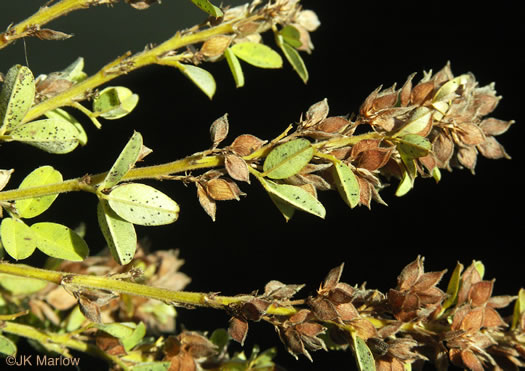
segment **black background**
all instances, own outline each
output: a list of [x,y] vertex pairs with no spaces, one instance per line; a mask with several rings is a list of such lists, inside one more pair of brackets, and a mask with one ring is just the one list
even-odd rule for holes
[[[168,162],[209,147],[209,124],[228,111],[231,131],[226,145],[239,134],[250,133],[267,140],[276,136],[312,104],[327,97],[333,116],[356,112],[363,99],[379,85],[402,84],[410,73],[432,69],[436,72],[450,60],[455,75],[472,71],[482,86],[495,81],[498,94],[504,97],[492,116],[517,122],[508,132],[498,138],[513,159],[493,161],[479,157],[475,177],[465,170],[444,171],[439,185],[430,179],[417,179],[415,189],[401,199],[394,196],[395,184],[381,192],[389,207],[374,204],[371,211],[362,207],[350,211],[335,192],[319,194],[328,212],[325,221],[300,212],[287,224],[257,183],[240,185],[248,198],[218,204],[217,220],[214,224],[198,205],[194,187],[166,181],[154,184],[181,204],[180,218],[174,225],[137,229],[139,237],[148,237],[154,249],[178,248],[186,262],[182,270],[193,278],[188,290],[221,292],[226,295],[252,292],[273,278],[288,283],[307,283],[303,296],[314,292],[328,270],[345,261],[343,281],[353,284],[367,282],[368,287],[383,290],[395,286],[398,272],[418,255],[424,256],[426,270],[453,269],[458,260],[467,266],[474,259],[485,262],[487,279],[497,278],[494,294],[515,294],[523,285],[522,233],[523,225],[523,155],[521,151],[524,89],[523,25],[515,19],[521,11],[515,2],[481,3],[471,8],[456,8],[457,2],[424,3],[376,2],[363,3],[304,0],[302,6],[316,11],[323,25],[311,35],[315,48],[313,54],[303,56],[311,76],[306,86],[287,65],[283,70],[261,70],[245,65],[246,87],[236,90],[225,61],[203,66],[215,75],[218,87],[215,97],[211,101],[178,72],[167,67],[147,67],[110,83],[129,87],[140,95],[140,103],[134,113],[118,121],[105,121],[99,132],[83,117],[90,143],[68,155],[47,155],[34,148],[15,143],[1,145],[0,169],[16,168],[8,188],[14,188],[34,167],[51,164],[67,178],[108,170],[134,130],[141,131],[146,145],[154,150],[143,165]],[[21,40],[0,52],[0,71],[6,72],[12,64],[28,62],[35,75],[62,69],[79,56],[84,56],[88,75],[127,50],[140,51],[148,42],[159,43],[172,35],[178,29],[199,23],[205,16],[187,1],[167,1],[141,12],[122,4],[75,12],[51,23],[48,27],[76,35],[64,41]],[[290,370],[349,370],[354,368],[351,354],[342,352],[315,352],[313,365],[303,357],[296,362],[277,341],[276,335],[271,327],[262,323],[251,325],[246,350],[255,342],[266,348],[277,344],[279,352],[278,361]],[[38,218],[74,226],[83,221],[87,223],[87,240],[93,254],[105,246],[96,224],[96,200],[88,194],[62,194],[50,210]],[[226,326],[228,318],[223,312],[201,309],[193,311],[179,310],[179,321],[191,330],[207,331]],[[44,2],[27,1],[5,1],[0,6],[0,27],[22,20]],[[274,45],[268,34],[264,39]],[[87,357],[80,367],[86,369]]]

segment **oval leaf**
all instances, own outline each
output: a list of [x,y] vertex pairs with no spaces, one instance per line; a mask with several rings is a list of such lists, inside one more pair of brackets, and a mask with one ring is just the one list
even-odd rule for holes
[[219,7],[213,5],[209,0],[191,0],[196,6],[210,15],[217,18],[218,17],[222,17],[223,13]]
[[115,87],[108,87],[102,90],[93,102],[93,111],[98,115],[106,119],[111,120],[118,119],[127,115],[136,107],[139,99],[138,95],[133,93],[130,89],[120,86]]
[[111,208],[105,200],[100,200],[97,209],[97,216],[100,228],[108,245],[111,254],[115,260],[122,265],[128,264],[133,259],[137,245],[137,237],[133,224],[119,217]]
[[352,336],[353,342],[353,347],[358,368],[361,371],[374,371],[376,370],[374,357],[371,351],[364,340],[358,336],[353,334]]
[[129,183],[115,187],[107,197],[109,204],[116,214],[125,220],[134,224],[144,225],[148,226],[169,224],[177,220],[179,211],[179,207],[177,203],[163,193],[152,187],[147,185],[134,183]]
[[243,86],[245,82],[242,67],[238,59],[232,51],[231,48],[227,48],[224,53],[226,59],[231,72],[235,82],[236,87],[239,88]]
[[141,134],[135,131],[134,133],[107,174],[103,182],[99,185],[99,189],[101,190],[110,188],[116,185],[135,164],[138,159],[142,149],[143,141]]
[[10,218],[4,218],[0,226],[0,237],[4,249],[11,257],[17,260],[25,259],[32,255],[37,246],[33,233],[29,227],[23,221]]
[[[324,219],[326,211],[323,205],[310,193],[300,187],[286,184],[278,184],[260,177],[258,178],[265,189],[269,194],[271,198],[297,209],[310,213]],[[286,219],[289,210],[287,208],[286,215],[280,207],[279,207]]]
[[456,77],[448,81],[440,87],[433,97],[432,102],[434,103],[442,101],[449,101],[454,98],[454,94],[459,87],[468,83],[469,75],[465,74]]
[[333,174],[336,186],[341,196],[348,206],[353,208],[359,204],[360,198],[360,188],[358,179],[354,173],[347,165],[340,161],[334,162],[333,170]]
[[188,78],[203,92],[211,99],[215,93],[216,89],[216,83],[214,78],[212,74],[202,68],[191,65],[181,64],[183,63],[177,63],[176,65],[183,74]]
[[408,134],[399,138],[397,146],[398,150],[405,156],[409,158],[417,158],[426,156],[430,152],[432,145],[430,141],[426,138],[419,135],[413,134]]
[[[6,274],[0,274],[0,285],[14,295],[29,295],[35,293],[40,290],[47,286],[47,281],[31,278],[23,277]],[[21,264],[17,266],[25,266]]]
[[10,134],[12,139],[21,142],[34,146],[50,153],[59,154],[69,153],[77,147],[80,141],[78,129],[70,123],[64,120],[63,119],[46,119],[30,122],[16,127]]
[[0,135],[18,126],[32,105],[35,94],[35,87],[33,74],[29,68],[19,65],[15,65],[8,70],[0,94]]
[[[56,198],[59,195],[57,194],[34,198],[24,199],[15,201],[15,207],[20,217],[25,218],[32,218],[39,215],[49,208]],[[34,170],[26,176],[18,188],[23,189],[57,183],[62,182],[63,178],[60,172],[49,166],[43,166]]]
[[252,42],[244,42],[236,44],[231,47],[232,52],[239,58],[252,65],[261,68],[282,68],[282,59],[280,55],[272,49],[266,45]]
[[270,152],[266,158],[263,166],[264,174],[270,178],[275,179],[284,179],[296,174],[306,165],[307,165],[314,155],[314,149],[309,141],[301,138],[284,143],[276,147]]
[[412,188],[414,183],[412,178],[409,174],[409,172],[405,170],[402,175],[402,177],[397,189],[396,190],[395,194],[397,197],[401,197],[408,193]]
[[17,348],[15,344],[9,338],[5,337],[0,334],[0,353],[4,354],[8,356],[15,356],[17,351]]
[[[277,43],[283,52],[286,58],[296,72],[305,84],[307,83],[309,76],[308,71],[302,58],[297,50],[290,44],[286,40],[282,35],[278,34],[276,38],[277,39]],[[291,26],[286,26],[291,28],[296,29]],[[301,44],[299,40],[299,47]]]
[[288,25],[284,27],[279,31],[278,36],[281,36],[282,40],[294,48],[298,48],[301,47],[302,43],[300,39],[300,33],[298,29],[293,26],[289,25]]
[[87,144],[87,134],[81,124],[76,118],[66,111],[60,108],[55,109],[47,112],[46,111],[45,116],[52,119],[60,119],[64,120],[68,122],[77,128],[78,132],[78,140],[81,145],[84,146]]
[[70,261],[82,261],[89,255],[89,249],[85,241],[75,232],[66,226],[54,223],[46,222],[34,224],[30,227],[35,236],[35,240],[37,248],[49,256]]

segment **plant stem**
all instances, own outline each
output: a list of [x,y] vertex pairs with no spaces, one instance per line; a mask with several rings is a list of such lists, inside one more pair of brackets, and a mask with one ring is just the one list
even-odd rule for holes
[[[103,290],[144,297],[161,301],[178,306],[202,306],[216,308],[223,308],[236,303],[242,303],[248,301],[254,297],[250,295],[243,295],[231,297],[218,295],[207,293],[178,291],[155,287],[103,276],[85,275],[60,272],[36,268],[30,266],[0,262],[0,273],[4,273],[22,277],[44,280],[58,285],[62,285],[72,291],[80,289],[86,289]],[[270,314],[289,315],[295,313],[296,309],[292,306],[270,306],[266,312]]]

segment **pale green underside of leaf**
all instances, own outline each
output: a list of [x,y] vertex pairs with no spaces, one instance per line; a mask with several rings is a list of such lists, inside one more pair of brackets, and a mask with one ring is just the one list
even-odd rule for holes
[[110,194],[106,196],[107,201],[115,213],[125,220],[134,224],[149,226],[170,224],[178,219],[179,207],[177,203],[163,193],[152,187],[147,185],[135,183],[128,183],[119,186],[112,190]]
[[196,6],[210,15],[214,17],[219,17],[223,16],[223,11],[222,13],[221,9],[216,6],[215,6],[208,0],[191,0]]
[[129,140],[117,159],[107,174],[103,182],[99,186],[99,190],[108,189],[116,185],[135,164],[139,156],[143,144],[143,140],[141,134],[135,131],[131,138]]
[[[294,46],[287,42],[287,39],[280,35],[277,35],[277,42],[283,53],[290,64],[305,84],[307,83],[309,76],[308,71],[304,62],[298,51],[294,47]],[[299,47],[301,44],[299,40]]]
[[404,126],[397,132],[392,136],[395,137],[402,136],[408,134],[416,134],[420,132],[426,128],[432,115],[433,111],[426,107],[418,107],[414,112],[405,126]]
[[21,122],[33,103],[35,92],[34,78],[32,73],[29,68],[19,65],[15,65],[8,70],[0,94],[0,135],[13,129]]
[[[32,218],[39,215],[49,208],[56,198],[59,195],[57,194],[34,198],[24,199],[15,201],[15,207],[20,217],[25,218]],[[25,189],[38,186],[42,186],[62,182],[63,178],[60,172],[49,166],[43,166],[34,170],[26,176],[20,185],[18,189]]]
[[13,140],[25,143],[36,147],[50,153],[59,154],[69,153],[77,147],[80,141],[78,129],[70,123],[61,119],[42,119],[44,120],[33,121],[16,127],[10,134]]
[[45,116],[51,119],[61,119],[75,126],[78,131],[78,140],[81,146],[86,146],[88,139],[87,134],[81,124],[76,118],[66,111],[60,108],[55,109],[47,112],[46,111]]
[[37,248],[49,256],[70,261],[82,261],[89,255],[89,249],[85,241],[75,232],[71,229],[63,225],[47,222],[33,224],[30,228],[36,236],[36,240]]
[[130,89],[120,86],[116,86],[114,87],[108,87],[102,90],[99,94],[93,101],[93,111],[98,115],[108,120],[113,120],[121,118],[131,113],[136,106],[139,99],[138,95],[133,93]]
[[[48,285],[46,281],[37,279],[17,276],[6,274],[0,274],[0,285],[14,295],[29,295],[38,291],[42,289]],[[20,264],[19,266],[25,266]]]
[[374,371],[376,370],[374,357],[371,351],[363,339],[356,335],[352,334],[353,344],[354,351],[357,365],[360,371]]
[[16,345],[13,341],[8,338],[4,336],[0,335],[0,353],[4,354],[8,356],[15,356],[17,349]]
[[224,54],[233,77],[237,88],[243,87],[245,83],[244,74],[240,62],[233,52],[232,52],[231,48],[227,48],[224,53]]
[[301,138],[284,143],[274,148],[268,155],[265,160],[263,167],[264,174],[268,177],[274,179],[284,179],[296,174],[306,165],[307,165],[314,155],[314,149],[309,141]]
[[406,135],[399,137],[397,147],[400,152],[405,156],[409,158],[417,158],[426,156],[430,152],[432,145],[430,141],[426,138],[422,136],[414,134],[406,134]]
[[291,25],[287,25],[280,30],[278,34],[283,40],[285,42],[294,48],[299,48],[302,44],[302,43],[300,39],[300,33],[298,29]]
[[3,247],[8,254],[13,258],[17,260],[25,259],[32,255],[37,246],[33,234],[29,226],[20,220],[18,220],[11,218],[4,218],[0,226],[0,236]]
[[[304,211],[324,219],[326,211],[323,205],[311,194],[300,187],[286,184],[279,184],[269,180],[259,177],[259,180],[274,202],[276,200],[284,204],[283,206],[277,205],[287,220],[290,218],[293,213],[291,213],[289,207]],[[282,208],[285,204],[287,208]]]
[[176,65],[179,70],[203,92],[207,95],[209,99],[212,99],[215,93],[216,89],[216,83],[213,75],[204,69],[199,67],[187,64],[177,63]]
[[269,47],[263,44],[251,42],[244,42],[236,44],[231,47],[232,52],[239,58],[252,65],[261,68],[282,68],[282,59],[279,54]]
[[97,208],[97,216],[100,228],[108,245],[111,254],[115,260],[122,265],[128,264],[133,259],[137,245],[137,237],[133,224],[123,219],[112,210],[107,201],[103,200],[100,200]]
[[360,198],[360,187],[359,182],[356,176],[352,170],[345,164],[342,162],[338,161],[333,164],[333,173],[336,184],[337,189],[339,193],[345,202],[350,208],[354,208],[359,204]]

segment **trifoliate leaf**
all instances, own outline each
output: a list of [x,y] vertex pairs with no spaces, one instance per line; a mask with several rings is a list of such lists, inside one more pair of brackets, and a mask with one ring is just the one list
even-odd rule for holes
[[309,141],[306,139],[300,138],[284,143],[276,147],[270,152],[266,158],[263,166],[264,174],[270,178],[275,179],[284,179],[296,174],[306,165],[307,165],[314,155],[314,149]]
[[[17,200],[15,202],[15,206],[20,217],[25,218],[32,218],[39,215],[49,208],[56,198],[57,198],[58,194],[51,195],[33,198]],[[18,189],[24,189],[38,186],[42,186],[62,182],[63,178],[60,172],[49,166],[43,166],[34,170],[26,176],[20,185]]]
[[398,151],[409,158],[417,158],[426,156],[432,148],[431,142],[426,138],[422,136],[414,134],[407,134],[401,137],[398,137],[398,142],[397,147]]
[[114,212],[125,220],[134,224],[144,225],[148,226],[169,224],[177,220],[179,212],[179,207],[177,203],[163,193],[152,187],[147,185],[135,183],[128,183],[119,186],[112,190],[106,198]]
[[244,42],[236,44],[231,47],[231,51],[239,58],[252,65],[261,68],[282,68],[282,59],[280,55],[272,49],[266,45],[253,42]]
[[8,356],[15,356],[17,352],[17,348],[15,343],[7,337],[3,336],[0,333],[0,353],[4,354]]
[[35,86],[33,74],[29,68],[19,65],[15,65],[9,69],[5,77],[0,96],[0,135],[10,131],[20,124],[33,103],[35,92]]
[[210,15],[217,18],[218,17],[222,17],[223,13],[219,7],[213,5],[209,0],[191,0],[196,6]]
[[35,236],[37,248],[49,256],[70,261],[82,261],[89,255],[89,249],[85,241],[75,232],[66,226],[54,223],[46,222],[34,224],[30,227]]
[[376,370],[374,357],[371,351],[364,340],[360,337],[358,335],[352,334],[353,348],[357,365],[360,371],[374,371]]
[[227,48],[224,52],[224,55],[226,59],[231,72],[235,82],[236,87],[239,88],[243,86],[245,82],[242,67],[238,59],[232,51],[231,48]]
[[87,134],[81,124],[76,118],[66,111],[60,108],[55,109],[47,112],[46,111],[45,116],[51,119],[62,119],[68,122],[77,128],[78,132],[78,140],[80,145],[85,146],[87,143],[88,137],[87,139]]
[[323,205],[311,194],[309,192],[298,186],[283,184],[278,184],[260,177],[257,177],[265,189],[273,199],[274,198],[285,204],[292,206],[294,208],[310,213],[324,219],[326,211]]
[[11,257],[17,260],[25,259],[32,255],[37,246],[35,238],[29,226],[26,225],[23,221],[11,218],[4,218],[0,226],[0,237],[4,249]]
[[130,89],[120,86],[108,87],[102,90],[93,101],[93,109],[94,113],[106,119],[111,120],[118,119],[127,115],[133,111],[137,104],[139,99],[138,95],[133,93]]
[[31,122],[18,126],[9,134],[13,140],[25,143],[36,147],[50,153],[59,154],[69,153],[77,147],[80,141],[78,128],[63,119],[45,119]]
[[359,204],[360,198],[360,189],[359,182],[356,176],[352,170],[347,165],[340,161],[336,161],[333,166],[333,175],[335,182],[337,188],[341,196],[347,205],[353,208]]
[[211,99],[214,95],[216,90],[216,83],[213,75],[204,69],[199,67],[187,64],[184,64],[177,62],[175,66],[203,92]]
[[106,200],[100,200],[97,209],[97,215],[100,228],[104,236],[111,254],[115,260],[122,265],[128,264],[133,259],[137,245],[137,237],[133,224],[123,219],[113,211]]
[[103,182],[99,186],[99,190],[108,189],[116,185],[135,164],[139,157],[142,148],[143,142],[141,134],[135,131],[132,136],[107,174]]
[[413,113],[407,123],[398,131],[392,136],[395,137],[403,136],[407,134],[418,134],[426,130],[429,126],[431,124],[432,110],[426,107],[418,107]]

